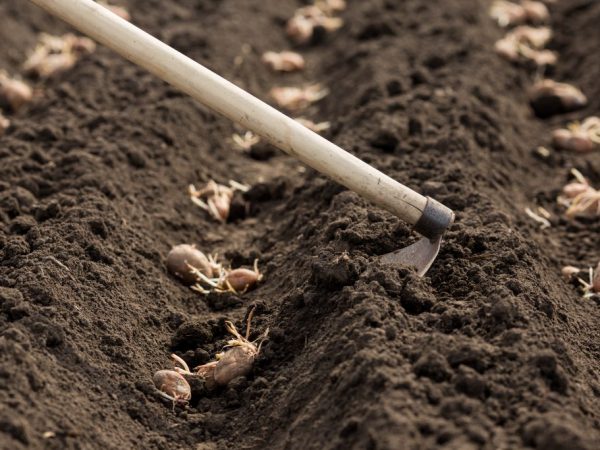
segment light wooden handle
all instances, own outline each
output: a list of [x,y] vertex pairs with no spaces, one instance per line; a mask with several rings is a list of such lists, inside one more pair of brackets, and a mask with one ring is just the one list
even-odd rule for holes
[[203,104],[264,138],[277,147],[392,213],[412,225],[418,224],[427,203],[427,198],[406,187],[258,99],[91,0],[30,0],[34,3],[68,23],[90,37],[193,97]]

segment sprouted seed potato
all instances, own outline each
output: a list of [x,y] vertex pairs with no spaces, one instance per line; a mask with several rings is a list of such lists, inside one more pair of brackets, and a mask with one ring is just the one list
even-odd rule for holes
[[221,270],[218,276],[210,277],[190,266],[190,270],[196,277],[196,283],[192,289],[203,294],[208,294],[212,292],[222,293],[229,292],[235,294],[243,294],[252,288],[263,279],[264,275],[258,270],[258,260],[255,260],[253,270],[243,268],[231,269],[226,269],[221,266]]
[[185,377],[175,370],[158,370],[153,377],[153,381],[161,396],[172,401],[175,404],[186,404],[191,398],[191,388]]
[[196,282],[197,278],[189,267],[191,267],[208,277],[212,277],[220,271],[220,267],[209,254],[208,257],[193,245],[181,244],[172,248],[168,254],[166,260],[166,265],[169,272],[179,278],[186,283],[190,284]]
[[0,104],[4,104],[8,106],[15,112],[33,99],[33,89],[23,81],[9,77],[7,73],[3,71],[0,71]]
[[217,355],[216,360],[194,368],[194,372],[190,371],[187,363],[176,355],[171,355],[176,365],[175,369],[181,374],[189,376],[198,376],[204,379],[208,389],[213,389],[219,386],[227,386],[232,380],[241,376],[246,376],[252,369],[255,359],[259,355],[262,344],[268,335],[268,329],[255,341],[249,341],[250,325],[254,310],[252,310],[248,317],[246,335],[242,336],[231,321],[225,321],[226,330],[236,338],[229,340],[225,350]]
[[302,70],[305,66],[305,61],[303,56],[298,53],[289,51],[276,52],[268,51],[263,54],[261,60],[274,71],[285,72],[290,72]]
[[600,118],[596,117],[588,117],[582,123],[574,122],[570,124],[564,129],[557,129],[552,133],[554,147],[580,153],[590,152],[600,145]]
[[304,109],[328,95],[329,91],[317,83],[302,88],[296,87],[275,87],[271,89],[270,94],[277,104],[279,106],[287,109],[291,111],[296,111]]

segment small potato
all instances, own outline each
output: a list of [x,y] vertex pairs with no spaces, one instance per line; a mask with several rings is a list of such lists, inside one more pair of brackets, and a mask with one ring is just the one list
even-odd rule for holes
[[7,104],[15,113],[23,106],[31,101],[33,97],[33,90],[25,82],[11,78],[4,72],[0,72],[0,104]]
[[190,284],[197,281],[196,276],[190,270],[188,264],[196,269],[208,277],[213,277],[213,269],[209,260],[203,253],[192,245],[185,244],[181,244],[172,248],[168,254],[166,260],[166,265],[169,272],[179,278],[186,283]]
[[521,2],[521,4],[524,10],[528,21],[535,23],[547,22],[549,20],[550,16],[549,10],[545,4],[539,1],[531,1],[525,0]]
[[562,275],[565,279],[570,280],[572,277],[580,272],[580,269],[576,267],[572,266],[564,266],[561,270]]
[[573,131],[566,129],[557,129],[552,133],[553,143],[555,147],[580,153],[586,153],[592,151],[594,148],[594,143],[587,134],[586,132],[580,131]]
[[153,377],[153,381],[157,389],[162,393],[164,397],[179,403],[187,403],[191,398],[191,389],[189,384],[185,378],[179,373],[173,370],[158,370]]
[[262,56],[262,61],[274,71],[287,72],[291,72],[304,69],[305,63],[303,56],[297,53],[288,51],[279,52],[279,53],[270,51],[264,53]]
[[303,45],[310,43],[313,36],[315,24],[309,19],[301,15],[297,15],[288,20],[286,27],[286,33],[291,40],[297,44]]
[[262,275],[260,272],[253,270],[241,268],[237,268],[228,272],[225,278],[226,282],[234,291],[239,292],[244,292],[256,285],[256,283],[262,279]]

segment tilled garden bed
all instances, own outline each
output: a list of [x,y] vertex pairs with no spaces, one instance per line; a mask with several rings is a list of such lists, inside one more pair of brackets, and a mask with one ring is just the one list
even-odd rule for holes
[[[236,127],[101,46],[69,70],[37,83],[38,93],[32,103],[9,118],[12,124],[0,141],[0,448],[362,449],[483,448],[594,449],[600,444],[600,304],[560,274],[562,266],[595,267],[600,257],[600,218],[567,220],[556,198],[576,167],[594,186],[600,186],[600,152],[577,154],[550,148],[551,131],[569,121],[600,114],[599,3],[591,0],[560,1],[549,4],[555,36],[549,46],[560,54],[552,78],[579,86],[590,100],[585,110],[541,120],[534,116],[525,97],[536,71],[502,60],[492,49],[504,32],[488,16],[488,0],[351,0],[341,16],[345,25],[316,44],[298,49],[306,58],[307,70],[293,74],[274,74],[259,60],[263,51],[293,48],[285,33],[285,23],[302,3],[291,0],[122,0],[136,24],[264,100],[273,86],[319,82],[330,94],[304,113],[313,120],[332,122],[324,136],[398,180],[450,206],[458,215],[431,270],[421,279],[408,268],[383,266],[375,257],[414,241],[408,226],[280,152],[262,146],[248,155],[229,140]],[[254,306],[253,336],[271,328],[251,374],[215,391],[192,379],[192,399],[186,407],[175,406],[159,396],[152,382],[153,372],[170,366],[169,355],[174,352],[194,366],[211,360],[229,338],[223,322],[230,319],[241,329]],[[171,246],[191,242],[207,253],[218,253],[236,266],[250,266],[257,257],[265,279],[245,295],[195,293],[166,272],[164,259]],[[0,68],[16,74],[41,31],[59,35],[71,30],[24,0],[0,0]],[[186,186],[209,181],[237,180],[251,186],[226,224],[219,224],[189,200]],[[550,227],[543,229],[523,211],[541,206],[550,212]],[[552,150],[540,155],[539,145]]]

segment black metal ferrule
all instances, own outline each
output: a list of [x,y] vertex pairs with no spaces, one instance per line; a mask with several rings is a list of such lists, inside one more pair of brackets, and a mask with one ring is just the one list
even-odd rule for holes
[[455,216],[453,211],[431,197],[427,197],[427,202],[422,215],[414,227],[414,230],[420,234],[430,239],[435,239],[442,235],[449,226],[453,223]]

